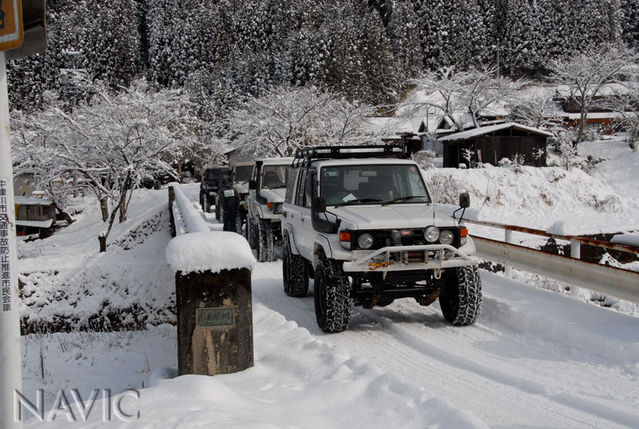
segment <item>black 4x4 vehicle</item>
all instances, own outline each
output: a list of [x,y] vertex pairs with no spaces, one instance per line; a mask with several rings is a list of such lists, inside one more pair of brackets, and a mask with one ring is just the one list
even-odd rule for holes
[[[319,326],[324,332],[340,332],[348,327],[352,303],[368,308],[388,305],[398,298],[413,297],[420,305],[429,305],[438,299],[445,319],[454,325],[470,325],[478,318],[482,299],[481,284],[474,252],[475,248],[466,228],[457,220],[435,209],[418,166],[399,146],[344,146],[301,149],[297,151],[286,192],[282,219],[283,275],[284,289],[287,296],[307,296],[310,276],[314,276],[314,295],[316,319]],[[460,195],[460,206],[465,209],[469,204],[468,193]]]
[[[227,167],[211,167],[205,169],[202,175],[202,178],[200,186],[200,197],[199,195],[200,204],[204,212],[210,212],[210,207],[215,204],[217,193],[220,186],[222,177],[230,174],[230,169]],[[219,218],[219,212],[216,205],[216,218]]]

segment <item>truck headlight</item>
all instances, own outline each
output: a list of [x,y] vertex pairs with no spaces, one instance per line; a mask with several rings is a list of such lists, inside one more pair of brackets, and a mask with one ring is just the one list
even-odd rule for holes
[[444,230],[440,232],[439,241],[443,244],[449,245],[453,243],[454,239],[454,235],[452,231],[448,230]]
[[434,226],[430,226],[424,229],[424,236],[427,242],[433,243],[437,241],[438,240],[440,236],[440,232],[438,228]]
[[362,249],[366,250],[371,248],[374,242],[374,240],[371,234],[365,233],[359,236],[357,241],[358,245],[359,248]]
[[283,204],[281,203],[275,203],[273,206],[273,213],[278,214],[282,214],[283,210]]

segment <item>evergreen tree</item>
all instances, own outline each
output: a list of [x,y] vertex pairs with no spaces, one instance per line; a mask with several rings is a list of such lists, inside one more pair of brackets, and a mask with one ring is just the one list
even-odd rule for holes
[[423,67],[423,57],[419,34],[419,25],[417,16],[410,3],[405,1],[397,0],[393,0],[387,29],[388,35],[392,48],[399,79],[403,81],[417,76]]
[[139,28],[137,20],[137,3],[133,0],[113,0],[107,3],[97,0],[88,0],[86,4],[86,25],[81,29],[75,29],[81,33],[80,48],[83,53],[83,65],[94,79],[103,80],[113,86],[122,86],[127,87],[136,77],[140,69],[140,41]]
[[639,51],[639,0],[622,0],[621,6],[623,14],[621,23],[622,37],[624,42],[629,46]]

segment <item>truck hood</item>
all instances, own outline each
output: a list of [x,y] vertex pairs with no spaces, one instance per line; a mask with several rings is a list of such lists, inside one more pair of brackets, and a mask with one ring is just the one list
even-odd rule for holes
[[276,189],[264,189],[260,190],[260,195],[265,198],[270,202],[279,203],[284,201],[285,194],[286,190],[285,188],[278,188]]
[[376,205],[351,206],[333,207],[327,207],[327,212],[332,213],[342,220],[342,226],[351,229],[383,229],[406,228],[422,228],[430,225],[434,225],[439,227],[454,226],[458,223],[449,216],[436,210],[432,205],[420,204],[393,204],[384,206]]

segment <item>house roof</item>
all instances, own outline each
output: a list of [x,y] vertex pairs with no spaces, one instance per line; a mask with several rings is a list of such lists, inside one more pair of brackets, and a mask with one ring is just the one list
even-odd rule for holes
[[14,196],[14,203],[17,205],[52,205],[53,203],[51,199],[45,198],[30,197],[18,196]]
[[440,142],[464,140],[470,139],[475,137],[492,133],[506,129],[515,129],[549,137],[551,137],[552,133],[535,128],[526,126],[512,122],[507,122],[507,123],[492,125],[490,126],[480,127],[452,134],[438,139]]
[[16,219],[16,225],[19,226],[25,227],[42,228],[49,228],[53,225],[53,220],[51,219],[40,221],[28,220]]

